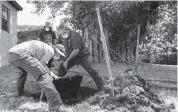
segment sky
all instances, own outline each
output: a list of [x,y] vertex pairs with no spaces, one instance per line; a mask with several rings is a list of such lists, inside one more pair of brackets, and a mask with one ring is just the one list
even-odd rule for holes
[[35,8],[32,4],[28,4],[27,5],[26,0],[15,0],[22,6],[23,10],[24,11],[19,11],[18,13],[18,17],[17,24],[20,25],[43,25],[45,22],[47,18],[47,15],[50,13],[46,11],[45,12],[45,13],[39,16],[31,13],[31,12],[35,10],[34,8]]
[[[34,5],[30,4],[27,4],[26,0],[15,0],[22,6],[23,10],[24,11],[19,11],[18,14],[18,18],[17,22],[19,22],[16,24],[21,25],[44,25],[47,20],[48,22],[47,18],[49,14],[50,16],[50,12],[49,9],[45,9],[47,10],[42,14],[40,16],[35,14],[30,13],[33,11],[35,11],[35,9]],[[60,18],[58,17],[55,19],[59,20]],[[55,21],[54,22],[57,24]]]

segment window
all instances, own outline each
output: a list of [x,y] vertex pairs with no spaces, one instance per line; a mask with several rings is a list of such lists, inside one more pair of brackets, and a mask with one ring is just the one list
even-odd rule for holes
[[10,12],[8,8],[6,6],[2,5],[2,30],[9,32],[9,24],[10,16]]

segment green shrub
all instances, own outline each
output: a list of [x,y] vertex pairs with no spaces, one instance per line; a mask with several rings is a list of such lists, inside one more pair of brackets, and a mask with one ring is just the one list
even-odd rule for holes
[[19,39],[18,43],[19,43],[30,40],[36,40],[40,31],[42,30],[38,29],[34,29],[36,30],[31,30],[19,31],[17,34],[17,38]]

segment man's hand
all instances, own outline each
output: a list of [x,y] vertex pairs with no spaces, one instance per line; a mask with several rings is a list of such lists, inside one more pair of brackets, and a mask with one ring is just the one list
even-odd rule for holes
[[49,74],[56,80],[58,80],[60,78],[52,72]]
[[66,60],[63,64],[64,69],[67,71],[68,61]]

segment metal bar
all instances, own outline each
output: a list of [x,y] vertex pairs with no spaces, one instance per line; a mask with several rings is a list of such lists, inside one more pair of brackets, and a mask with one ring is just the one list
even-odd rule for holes
[[114,96],[114,88],[113,81],[113,77],[110,64],[109,55],[108,48],[107,47],[106,38],[104,34],[103,28],[101,20],[100,12],[99,8],[96,8],[98,20],[101,34],[101,40],[103,44],[103,48],[105,56],[107,67],[108,71],[111,81],[112,95],[114,99],[115,94]]

